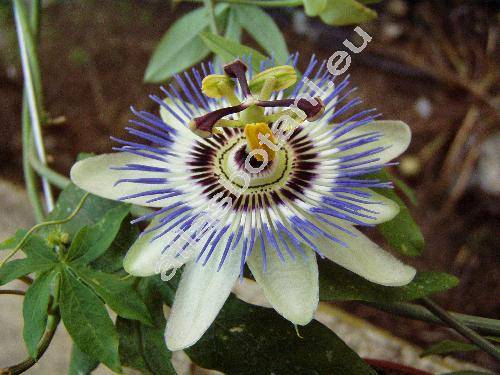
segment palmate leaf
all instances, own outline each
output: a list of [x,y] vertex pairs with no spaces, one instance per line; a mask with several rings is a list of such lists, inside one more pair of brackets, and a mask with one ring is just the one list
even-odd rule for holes
[[24,322],[23,333],[23,337],[27,347],[29,355],[33,358],[37,358],[37,347],[45,331],[48,315],[48,309],[51,296],[53,282],[57,273],[53,271],[42,274],[34,280],[33,284],[27,289],[23,303],[23,316]]
[[286,61],[289,55],[285,40],[282,33],[272,18],[263,10],[260,7],[252,5],[233,5],[232,8],[236,11],[238,22],[264,49],[269,55],[274,55],[275,58],[278,64],[285,64]]
[[15,235],[6,239],[0,243],[0,250],[4,250],[11,249],[15,248],[22,239],[26,233],[26,230],[22,229],[20,229],[16,231]]
[[[67,232],[72,239],[82,227],[92,225],[99,221],[110,209],[125,204],[118,202],[98,197],[94,195],[90,195],[86,200],[82,207],[75,217],[70,221],[59,226],[62,232]],[[48,216],[46,220],[58,220],[65,219],[77,206],[86,192],[71,184],[60,193],[54,209]],[[47,234],[54,229],[51,227],[40,228],[39,235]]]
[[171,352],[166,348],[164,337],[164,333],[166,322],[163,314],[162,305],[162,299],[157,288],[158,283],[155,277],[141,279],[139,284],[138,291],[146,303],[151,315],[154,320],[154,326],[147,326],[136,321],[134,321],[118,318],[116,324],[120,339],[120,357],[124,365],[130,367],[138,369],[145,373],[149,373],[165,375],[176,374],[171,362]]
[[411,283],[407,285],[399,287],[388,287],[372,283],[357,275],[333,263],[321,261],[319,262],[320,294],[320,300],[327,301],[352,300],[360,300],[372,302],[403,302],[418,299],[429,295],[447,290],[457,285],[459,281],[455,276],[440,272],[419,272]]
[[75,264],[85,265],[93,261],[102,255],[109,247],[115,238],[121,226],[122,222],[129,212],[129,206],[124,204],[108,210],[98,222],[90,226],[86,226],[79,230],[75,236],[68,251],[67,260]]
[[231,296],[213,324],[197,344],[186,350],[193,361],[204,367],[218,370],[228,374],[258,374],[262,373],[295,374],[301,373],[314,374],[335,374],[354,375],[377,374],[334,333],[316,321],[299,328],[301,337],[298,336],[292,324],[277,315],[274,310],[247,304]]
[[207,47],[213,52],[221,58],[223,62],[228,62],[242,56],[252,56],[252,68],[257,72],[260,68],[260,63],[268,58],[257,51],[249,47],[228,39],[209,32],[201,32],[199,35]]
[[130,224],[129,216],[123,220],[123,221],[119,231],[114,240],[105,253],[91,263],[92,268],[103,271],[103,272],[112,273],[119,271],[123,266],[123,259],[128,250],[136,240],[140,233],[138,226]]
[[138,320],[148,325],[152,325],[153,321],[146,306],[137,292],[132,287],[131,283],[123,280],[118,276],[94,270],[88,267],[83,267],[79,266],[73,268],[79,278],[95,291],[95,293],[101,297],[111,309],[121,316],[129,319]]
[[5,263],[0,269],[0,286],[4,285],[18,278],[29,274],[35,272],[42,272],[47,271],[56,266],[56,264],[51,262],[41,263],[36,260],[32,258],[25,258],[23,259],[18,259]]
[[[59,263],[56,255],[48,246],[43,238],[35,234],[31,234],[23,244],[22,249],[27,256],[27,258],[13,260],[6,263],[0,268],[0,286],[18,278],[34,272],[44,272],[53,268]],[[25,230],[19,230],[14,237],[18,239],[13,247],[17,246],[17,243],[25,236],[26,232]]]
[[[199,62],[208,55],[210,51],[199,38],[198,33],[208,28],[209,19],[204,8],[199,8],[188,13],[175,22],[163,37],[158,45],[151,58],[146,69],[144,80],[147,82],[158,82],[164,80],[181,71]],[[221,18],[228,8],[228,4],[218,4],[215,9],[216,17]]]
[[60,293],[60,311],[63,322],[69,334],[79,349],[92,358],[96,358],[112,370],[117,372],[121,371],[120,362],[118,352],[118,335],[114,326],[101,300],[87,286],[82,283],[66,268],[61,268],[62,277]]

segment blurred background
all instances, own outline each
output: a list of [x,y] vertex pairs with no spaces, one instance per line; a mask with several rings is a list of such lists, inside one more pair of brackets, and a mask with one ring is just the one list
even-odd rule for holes
[[[375,107],[388,119],[401,119],[409,124],[413,132],[413,140],[409,150],[393,171],[414,189],[418,198],[418,205],[412,207],[412,213],[422,229],[427,244],[422,258],[407,260],[421,270],[440,270],[456,275],[461,279],[460,286],[435,297],[442,306],[452,311],[494,318],[500,318],[500,261],[499,250],[500,216],[500,130],[498,112],[499,104],[498,1],[431,1],[386,0],[372,6],[379,14],[378,20],[362,26],[373,38],[364,51],[353,58],[349,73],[367,107]],[[144,71],[151,55],[164,32],[179,15],[193,8],[190,4],[181,3],[174,6],[168,1],[124,0],[106,1],[76,0],[72,1],[44,1],[39,50],[45,104],[51,124],[45,128],[45,140],[50,166],[66,175],[79,152],[109,152],[111,148],[110,135],[122,136],[129,116],[129,105],[156,112],[155,104],[148,99],[148,93],[159,93],[158,85],[143,84]],[[0,180],[22,187],[21,132],[20,120],[23,82],[9,1],[0,1]],[[342,42],[352,34],[353,27],[332,27],[305,16],[300,8],[268,10],[284,32],[290,51],[301,51],[299,66],[303,68],[312,53],[324,59],[343,47]],[[356,303],[344,303],[339,306],[422,347],[450,336],[446,329],[389,315]],[[484,352],[458,354],[458,357],[494,369],[500,370]],[[11,212],[3,198],[2,217]],[[245,44],[256,46],[247,35],[243,40]],[[2,350],[7,343],[4,337],[0,337]],[[15,199],[10,189],[2,192]],[[29,216],[28,211],[19,211],[20,216]]]

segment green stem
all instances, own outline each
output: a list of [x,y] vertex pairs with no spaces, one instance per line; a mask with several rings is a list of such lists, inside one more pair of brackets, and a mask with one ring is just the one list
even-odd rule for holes
[[[13,5],[16,28],[18,39],[24,78],[25,96],[28,105],[31,124],[31,130],[25,134],[32,133],[38,155],[42,163],[46,163],[45,151],[42,137],[40,116],[41,112],[40,106],[41,98],[41,86],[39,69],[33,34],[38,34],[37,29],[33,30],[32,26],[37,27],[39,24],[39,15],[35,14],[40,10],[38,1],[31,2],[32,6],[32,10],[31,25],[29,24],[24,3],[20,0],[14,0]],[[53,198],[50,185],[46,179],[42,177],[42,187],[44,192],[47,211],[51,211],[53,207]],[[23,152],[23,158],[29,157],[30,148],[27,152]],[[29,159],[23,162],[23,165],[28,166]],[[39,212],[35,214],[39,216]]]
[[85,193],[82,197],[79,203],[72,213],[67,217],[65,219],[48,221],[38,224],[34,226],[25,234],[21,240],[16,246],[9,254],[0,264],[0,268],[14,255],[20,250],[26,241],[33,232],[43,227],[51,225],[59,225],[68,222],[74,218],[78,213],[84,204],[86,200],[90,193]]
[[24,296],[26,292],[18,290],[4,289],[0,289],[0,295],[15,295]]
[[31,155],[30,161],[33,168],[39,175],[44,177],[52,184],[61,189],[65,188],[69,185],[71,181],[65,176],[53,170],[46,165],[41,163],[34,155]]
[[440,318],[440,320],[445,323],[463,336],[496,359],[500,361],[500,350],[495,346],[476,332],[465,325],[434,302],[428,298],[425,297],[421,299],[422,304],[430,311]]
[[[389,313],[411,319],[423,321],[430,323],[444,325],[442,321],[435,315],[427,309],[421,306],[409,303],[384,303],[362,302],[365,304]],[[464,325],[477,331],[487,335],[498,336],[500,335],[500,321],[498,320],[462,314],[449,312],[449,314]]]
[[38,360],[42,357],[48,348],[56,332],[60,319],[60,314],[58,308],[57,310],[59,296],[60,276],[56,281],[54,296],[49,312],[46,332],[39,344],[36,359],[29,357],[20,363],[6,368],[0,369],[0,374],[7,374],[11,375],[23,373],[36,364]]
[[29,111],[27,101],[23,99],[22,116],[22,148],[23,161],[22,159],[24,178],[25,184],[29,200],[33,209],[35,218],[38,223],[42,222],[44,218],[44,213],[42,203],[38,192],[38,188],[35,173],[34,173],[30,163],[30,157],[32,146],[32,141],[31,126],[29,116]]
[[213,34],[218,35],[217,24],[215,14],[214,1],[212,0],[203,0],[203,2],[209,18],[210,27]]

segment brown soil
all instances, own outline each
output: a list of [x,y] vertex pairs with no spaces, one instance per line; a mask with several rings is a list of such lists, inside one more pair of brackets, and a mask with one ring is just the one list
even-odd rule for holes
[[[461,175],[467,181],[473,181],[475,172],[474,152],[493,129],[497,117],[487,103],[495,87],[471,94],[471,82],[478,82],[490,72],[499,69],[494,64],[497,50],[492,52],[488,36],[495,21],[493,9],[479,3],[449,2],[450,9],[428,2],[389,1],[378,7],[381,15],[377,22],[364,28],[374,37],[368,48],[354,58],[349,72],[367,106],[377,107],[387,118],[401,119],[412,126],[414,138],[408,154],[419,158],[421,165],[420,173],[404,177],[416,191],[420,202],[413,212],[424,233],[427,243],[424,255],[417,259],[407,260],[423,270],[441,270],[460,276],[461,282],[458,287],[435,298],[446,308],[459,312],[497,318],[500,314],[500,272],[498,252],[499,199],[482,191],[473,183],[457,184]],[[120,136],[129,117],[129,105],[154,111],[155,107],[146,95],[159,92],[156,85],[142,84],[143,73],[156,44],[173,19],[190,6],[180,6],[174,13],[166,1],[143,1],[110,2],[90,1],[59,2],[45,8],[39,52],[42,71],[45,107],[51,118],[65,116],[65,124],[48,126],[45,130],[46,145],[53,169],[67,174],[78,152],[108,152],[112,146],[108,135]],[[0,45],[6,53],[0,58],[1,134],[3,143],[0,154],[0,175],[22,184],[20,118],[22,80],[13,31],[7,22],[0,31]],[[342,45],[352,28],[338,29],[326,28],[316,21],[308,25],[309,34],[317,35],[315,40],[290,28],[290,13],[272,11],[286,35],[291,51],[300,49],[302,67],[311,53],[327,58]],[[350,310],[420,345],[427,345],[449,335],[444,329],[387,315],[359,304],[346,304]],[[475,45],[474,52],[463,52],[471,80],[464,84],[456,70],[445,56],[450,46],[461,51]],[[424,96],[432,105],[432,113],[426,120],[415,111],[415,102]],[[464,130],[464,119],[472,107],[480,114],[476,125]],[[464,357],[490,367],[496,366],[486,355],[479,353]],[[457,32],[454,18],[463,16],[468,19]],[[443,141],[432,150],[431,145],[437,139]]]

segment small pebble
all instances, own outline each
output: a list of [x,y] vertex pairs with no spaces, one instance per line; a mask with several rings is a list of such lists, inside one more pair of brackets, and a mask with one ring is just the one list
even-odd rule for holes
[[392,22],[388,22],[383,25],[382,33],[383,31],[383,36],[384,40],[389,41],[395,40],[403,34],[403,27],[399,24]]
[[433,110],[433,107],[431,101],[426,97],[419,97],[415,103],[415,110],[422,119],[429,119],[432,114]]
[[491,136],[484,141],[481,146],[478,168],[479,186],[480,184],[481,189],[488,193],[495,195],[500,195],[500,133],[496,133],[495,135]]

